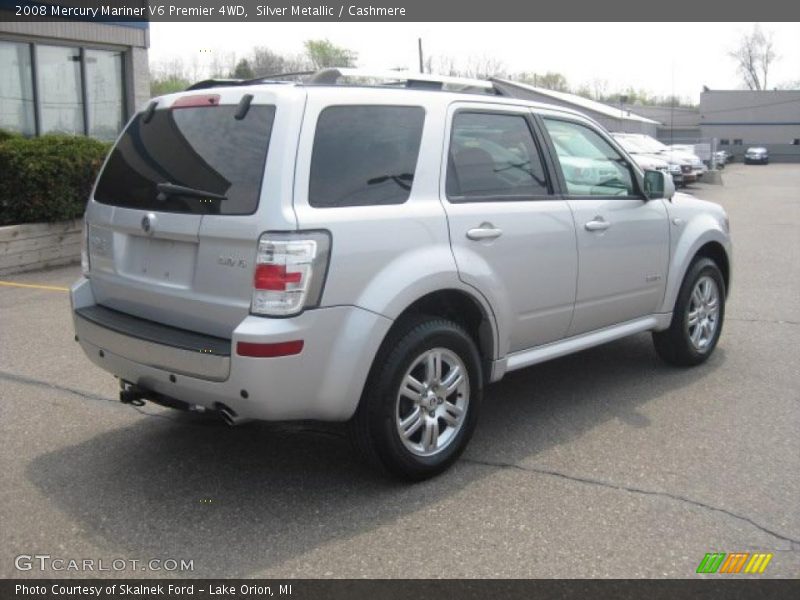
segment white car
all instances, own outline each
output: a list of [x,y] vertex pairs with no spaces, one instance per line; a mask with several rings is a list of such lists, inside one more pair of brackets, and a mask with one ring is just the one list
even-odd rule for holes
[[691,173],[687,173],[686,168],[684,171],[684,183],[690,183],[702,176],[704,172],[704,166],[702,160],[697,156],[691,152],[670,147],[650,136],[645,134],[632,134],[624,134],[635,140],[649,151],[668,160],[678,161],[684,163],[688,162]]
[[695,147],[693,145],[679,144],[674,144],[668,147],[675,151],[684,153],[690,158],[693,167],[698,173],[698,177],[700,177],[708,171],[708,167],[695,151]]
[[657,170],[666,172],[670,174],[676,186],[684,185],[684,177],[682,165],[687,165],[687,170],[690,170],[690,164],[688,160],[678,161],[670,161],[665,158],[650,152],[635,139],[624,133],[612,133],[612,135],[623,148],[636,162],[643,170]]

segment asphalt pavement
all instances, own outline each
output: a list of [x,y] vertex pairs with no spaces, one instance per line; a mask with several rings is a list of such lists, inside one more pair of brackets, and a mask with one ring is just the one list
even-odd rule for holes
[[[800,577],[800,237],[800,165],[733,166],[724,170],[724,186],[694,185],[691,192],[727,207],[734,239],[733,284],[720,345],[708,363],[695,369],[673,369],[658,360],[648,335],[640,335],[517,372],[488,389],[477,432],[463,458],[449,472],[431,481],[412,485],[386,480],[360,464],[338,427],[313,424],[253,424],[238,428],[148,405],[138,409],[117,403],[116,380],[87,361],[74,341],[66,287],[80,275],[77,266],[9,277],[0,286],[0,474],[0,576],[261,577],[538,577],[693,577],[706,552],[767,552],[775,554],[762,577]],[[36,555],[125,566],[119,571],[18,570],[16,556]],[[192,560],[192,571],[149,570],[150,560]]]

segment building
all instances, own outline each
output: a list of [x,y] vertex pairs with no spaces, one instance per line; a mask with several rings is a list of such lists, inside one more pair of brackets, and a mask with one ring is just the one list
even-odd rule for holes
[[578,111],[585,114],[601,124],[609,131],[618,131],[632,133],[644,133],[655,137],[659,123],[654,120],[641,116],[626,109],[615,108],[603,103],[582,97],[574,94],[541,88],[515,81],[500,79],[492,79],[495,86],[512,97],[555,105]]
[[642,116],[656,121],[659,123],[655,137],[666,144],[693,144],[703,142],[700,126],[700,112],[698,107],[663,106],[647,105],[625,105],[625,109],[633,111]]
[[739,160],[748,146],[764,146],[770,151],[770,160],[781,162],[800,162],[800,90],[706,90],[700,94],[700,126],[702,138],[717,139],[719,148],[732,152]]
[[[128,119],[149,96],[148,55],[149,31],[147,22],[112,23],[74,20],[10,20],[0,20],[0,128],[18,132],[29,136],[55,132],[87,135],[108,140],[114,139]],[[12,6],[5,0],[0,0],[0,16]]]

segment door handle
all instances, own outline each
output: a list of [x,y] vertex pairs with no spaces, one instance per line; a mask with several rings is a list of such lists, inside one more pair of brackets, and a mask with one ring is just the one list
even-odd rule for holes
[[466,236],[471,240],[476,240],[474,241],[496,239],[502,235],[502,229],[493,227],[491,224],[483,224],[478,228],[474,228],[467,231]]
[[611,225],[611,223],[605,220],[601,216],[597,216],[592,220],[585,223],[585,229],[589,231],[604,231],[608,229]]

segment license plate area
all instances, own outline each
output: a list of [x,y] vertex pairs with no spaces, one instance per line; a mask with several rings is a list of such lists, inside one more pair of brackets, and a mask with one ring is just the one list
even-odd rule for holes
[[141,236],[128,235],[123,263],[120,270],[122,274],[130,278],[178,288],[191,288],[197,257],[198,243]]

